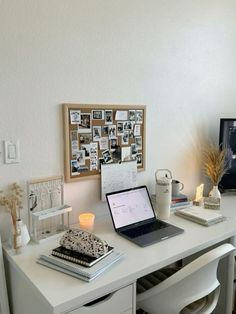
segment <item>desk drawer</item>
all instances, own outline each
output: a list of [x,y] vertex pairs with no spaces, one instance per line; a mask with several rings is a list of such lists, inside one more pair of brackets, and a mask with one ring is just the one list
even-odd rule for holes
[[133,295],[133,284],[128,286],[120,289],[104,297],[89,303],[69,313],[70,314],[103,314],[107,313],[118,314],[124,313],[125,314],[132,313]]

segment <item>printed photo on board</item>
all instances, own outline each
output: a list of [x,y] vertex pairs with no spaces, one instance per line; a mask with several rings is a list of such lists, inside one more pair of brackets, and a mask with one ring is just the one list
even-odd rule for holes
[[92,110],[92,119],[95,120],[103,120],[104,118],[104,110]]
[[82,133],[79,135],[80,143],[81,144],[90,144],[91,141],[92,143],[92,134],[90,133]]
[[99,141],[101,137],[101,126],[93,126],[93,141]]
[[113,117],[112,119],[113,111],[114,110],[105,110],[104,113],[105,124],[112,124],[113,122]]
[[135,113],[135,122],[141,124],[142,124],[143,118],[143,111],[141,110],[136,110]]
[[108,130],[109,135],[109,139],[116,138],[116,125],[109,125]]
[[106,163],[111,163],[112,162],[112,158],[111,154],[109,150],[106,150],[102,153],[105,164]]
[[81,113],[80,123],[79,124],[78,133],[90,133],[91,131],[91,114],[85,113]]
[[70,110],[70,123],[73,124],[79,124],[81,120],[80,115],[81,115],[81,111],[79,110]]

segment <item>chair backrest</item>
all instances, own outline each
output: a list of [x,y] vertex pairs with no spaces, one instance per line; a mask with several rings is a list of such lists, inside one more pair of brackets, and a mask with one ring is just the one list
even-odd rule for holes
[[1,236],[0,239],[0,314],[10,314],[9,308],[7,291],[6,284],[4,267],[2,251]]
[[214,297],[209,298],[210,302],[209,309],[200,313],[211,313],[217,303],[219,295],[219,288],[220,284],[217,278],[217,269],[219,261],[222,258],[235,250],[234,246],[227,243],[215,248],[199,257],[184,267],[162,282],[137,296],[137,305],[150,314],[175,314],[180,312],[186,306],[206,296],[212,294],[215,290]]

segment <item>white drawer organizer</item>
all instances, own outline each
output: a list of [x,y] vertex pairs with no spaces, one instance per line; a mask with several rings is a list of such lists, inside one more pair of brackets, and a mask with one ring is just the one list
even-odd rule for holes
[[29,227],[30,233],[32,240],[39,243],[69,228],[69,214],[72,209],[69,205],[64,205],[63,182],[63,176],[56,176],[54,177],[45,178],[28,182],[28,199],[29,221]]

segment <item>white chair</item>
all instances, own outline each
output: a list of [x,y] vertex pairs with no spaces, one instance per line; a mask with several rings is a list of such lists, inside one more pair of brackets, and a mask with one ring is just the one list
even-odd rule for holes
[[[149,314],[175,314],[179,313],[183,314],[192,313],[200,313],[205,314],[212,313],[217,304],[220,292],[220,284],[217,278],[217,271],[219,260],[236,249],[234,246],[228,243],[220,246],[202,255],[190,263],[179,270],[178,270],[164,280],[160,277],[165,276],[165,269],[153,273],[139,279],[137,283],[137,307],[139,307]],[[143,290],[143,292],[138,293]]]

